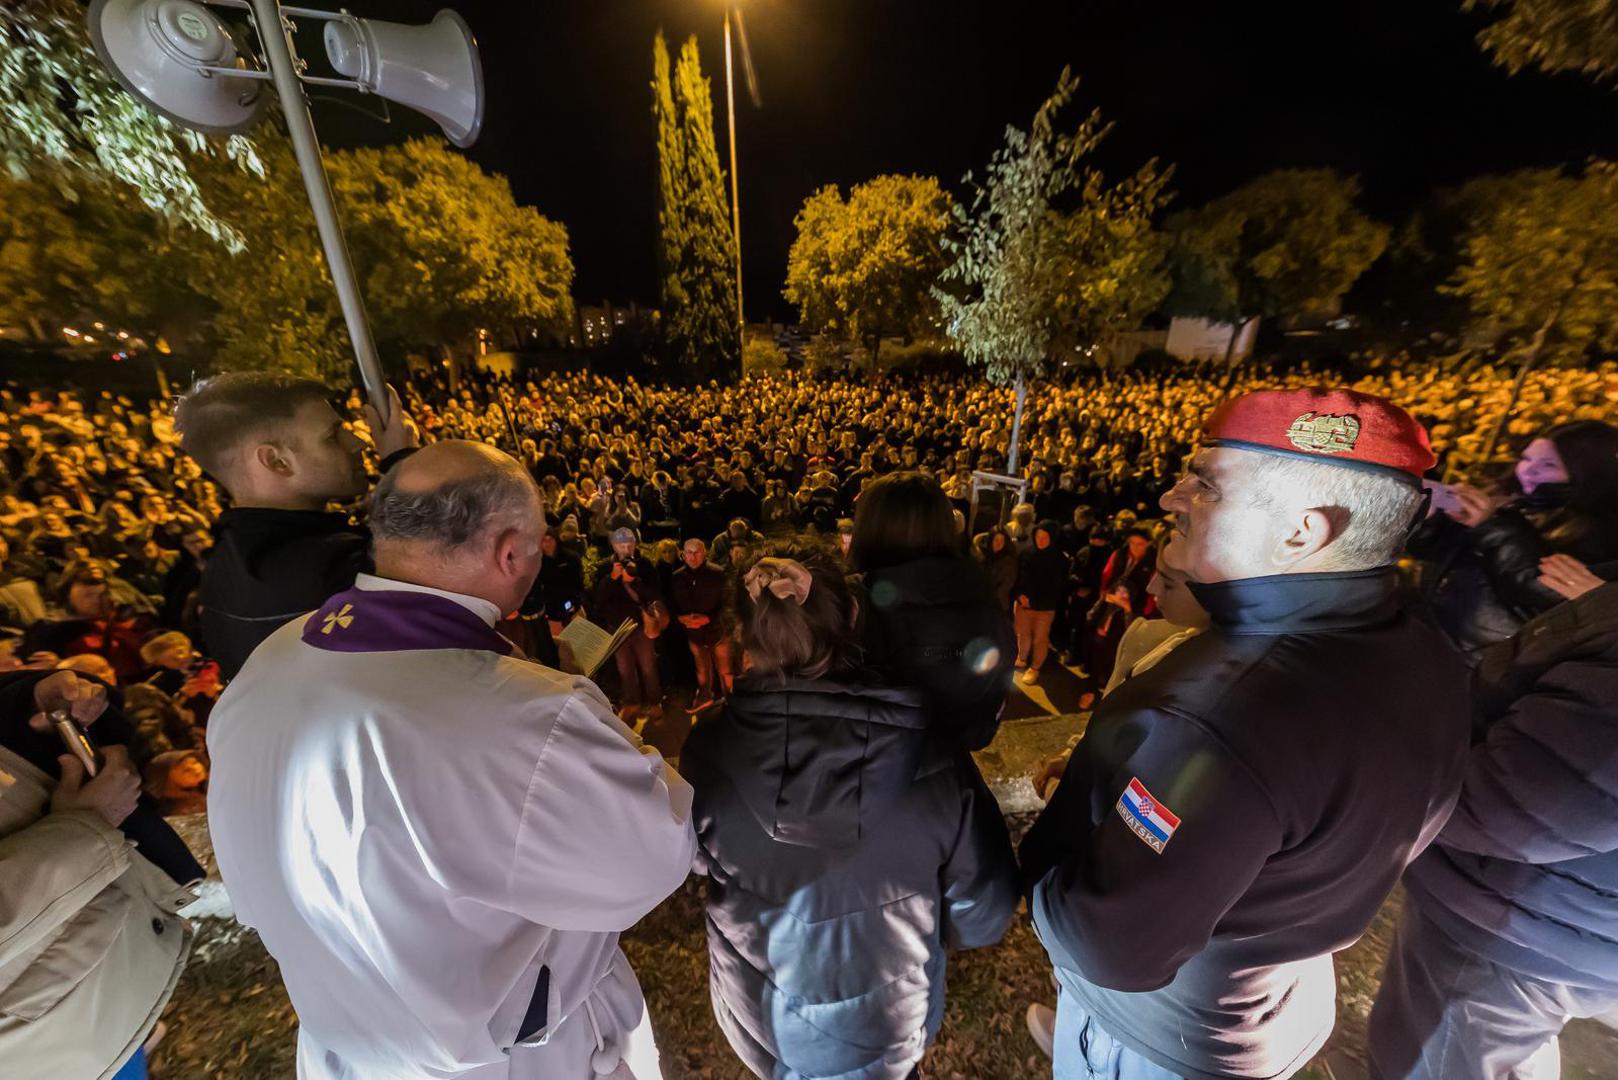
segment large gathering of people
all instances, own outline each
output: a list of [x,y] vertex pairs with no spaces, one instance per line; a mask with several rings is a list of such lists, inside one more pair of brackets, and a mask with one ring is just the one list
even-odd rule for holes
[[[226,373],[172,402],[14,386],[0,391],[0,1011],[0,1057],[63,1076],[133,1076],[185,955],[184,888],[200,871],[161,818],[207,810],[219,868],[240,920],[263,937],[298,1012],[301,1077],[658,1077],[650,1016],[617,939],[695,871],[705,878],[714,1017],[742,1064],[758,1076],[916,1077],[943,1020],[948,950],[997,943],[1024,903],[1053,964],[1055,1011],[1034,1002],[1027,1024],[1060,1078],[1288,1077],[1309,1062],[1333,1028],[1332,955],[1357,940],[1402,878],[1410,894],[1370,1029],[1372,1074],[1386,1078],[1555,1076],[1556,1035],[1568,1020],[1618,1009],[1618,883],[1618,774],[1618,658],[1618,365],[1538,371],[1514,400],[1508,371],[1408,361],[1329,369],[1252,367],[1090,372],[1032,387],[1014,452],[1011,393],[958,375],[749,377],[727,386],[665,387],[580,372],[511,379],[419,372],[385,403],[282,373]],[[1017,848],[971,754],[994,742],[1007,701],[1060,664],[1082,681],[1088,727],[1032,779],[1047,807]],[[600,683],[570,665],[570,627],[580,618],[622,638]],[[73,717],[101,747],[94,762],[63,752],[57,717]],[[677,765],[652,740],[678,718]],[[71,1035],[98,1008],[95,1040]]]

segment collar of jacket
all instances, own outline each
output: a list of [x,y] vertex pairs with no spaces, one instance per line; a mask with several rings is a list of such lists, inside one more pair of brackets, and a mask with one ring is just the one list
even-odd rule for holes
[[1211,584],[1187,583],[1199,602],[1209,612],[1214,625],[1227,634],[1272,635],[1349,630],[1386,623],[1398,613],[1396,568],[1390,566],[1363,571],[1280,575],[1235,580]]
[[347,513],[332,511],[300,510],[260,507],[232,507],[221,513],[215,532],[222,535],[226,530],[249,536],[269,534],[279,540],[294,536],[317,535],[354,529]]

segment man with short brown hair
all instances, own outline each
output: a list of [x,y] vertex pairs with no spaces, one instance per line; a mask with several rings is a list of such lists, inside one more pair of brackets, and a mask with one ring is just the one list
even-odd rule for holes
[[[329,503],[361,497],[368,487],[361,440],[352,433],[330,403],[331,392],[319,383],[281,373],[239,371],[201,381],[176,405],[175,420],[183,449],[229,492],[234,502],[215,526],[215,547],[203,573],[198,595],[204,643],[227,678],[233,677],[257,645],[286,622],[319,606],[328,596],[351,585],[357,573],[369,568],[369,536],[343,513],[328,511]],[[396,395],[392,393],[386,425],[370,405],[365,409],[384,471],[418,443]]]

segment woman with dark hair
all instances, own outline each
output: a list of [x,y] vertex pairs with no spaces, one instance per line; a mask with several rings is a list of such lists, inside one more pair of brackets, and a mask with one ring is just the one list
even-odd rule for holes
[[1539,582],[1541,559],[1563,554],[1592,565],[1618,560],[1618,429],[1602,421],[1586,420],[1557,425],[1538,435],[1523,451],[1512,473],[1488,491],[1457,484],[1450,505],[1435,511],[1411,539],[1410,552],[1422,561],[1421,592],[1432,618],[1471,661],[1487,646],[1510,637],[1522,623],[1550,609],[1563,598]]
[[802,561],[765,557],[747,572],[738,602],[748,667],[720,714],[698,721],[682,751],[681,770],[694,786],[700,865],[710,877],[706,900],[711,994],[718,1023],[741,1061],[757,1076],[834,1076],[894,1080],[911,1076],[943,1019],[947,949],[989,946],[1004,934],[1018,903],[1009,837],[996,804],[964,747],[930,736],[926,706],[916,690],[884,685],[862,667],[854,629],[859,607],[840,570],[824,555]]
[[976,562],[960,553],[953,509],[937,482],[921,472],[891,473],[872,482],[858,502],[848,557],[861,582],[866,597],[862,636],[867,664],[895,685],[917,688],[930,708],[933,727],[958,739],[971,751],[987,746],[997,730],[1008,687],[1014,640],[1006,611],[997,604],[989,579]]
[[1049,653],[1051,632],[1057,610],[1065,599],[1070,560],[1055,543],[1059,530],[1056,522],[1045,520],[1032,529],[1030,546],[1020,554],[1018,573],[1013,589],[1016,651],[1015,669],[1023,672],[1022,679],[1026,685],[1036,681]]

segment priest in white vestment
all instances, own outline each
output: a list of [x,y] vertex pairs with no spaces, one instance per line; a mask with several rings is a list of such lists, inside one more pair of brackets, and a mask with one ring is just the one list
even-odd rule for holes
[[537,572],[543,519],[538,491],[517,461],[481,443],[443,442],[425,448],[390,471],[372,498],[376,572],[259,645],[210,718],[210,825],[221,874],[242,924],[255,928],[277,961],[299,1019],[298,1076],[315,1080],[584,1080],[598,1076],[648,1080],[659,1075],[645,1003],[617,939],[683,881],[695,853],[689,785],[620,721],[594,684],[526,661],[492,627],[525,597]]

